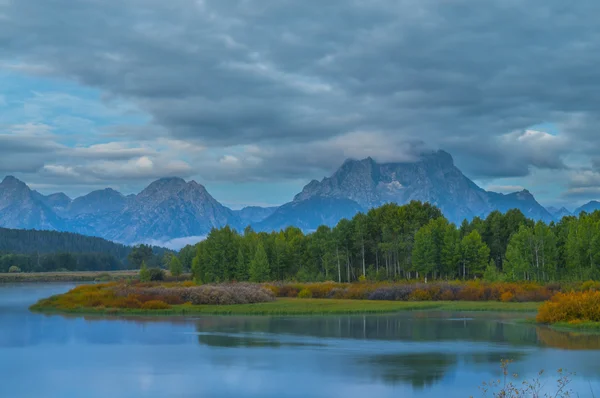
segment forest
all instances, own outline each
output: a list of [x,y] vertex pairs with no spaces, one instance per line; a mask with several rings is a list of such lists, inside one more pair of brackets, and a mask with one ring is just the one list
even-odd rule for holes
[[142,260],[146,261],[150,266],[159,266],[162,262],[162,258],[167,251],[163,248],[140,245],[132,247],[119,244],[100,238],[81,235],[72,233],[52,231],[20,230],[0,228],[0,272],[88,271],[106,271],[139,268]]
[[600,212],[582,213],[577,217],[565,217],[559,222],[545,223],[528,219],[518,210],[514,209],[504,213],[494,211],[484,219],[477,217],[458,226],[448,222],[439,209],[427,203],[415,201],[403,206],[388,204],[340,221],[335,227],[322,226],[312,233],[304,234],[300,229],[292,227],[276,232],[257,232],[248,227],[242,234],[229,227],[212,230],[206,240],[182,250],[180,258],[185,267],[191,267],[196,280],[204,283],[234,281],[261,282],[275,280],[293,280],[303,282],[329,280],[339,282],[399,280],[464,280],[483,279],[491,281],[530,281],[543,282],[596,280],[600,275]]

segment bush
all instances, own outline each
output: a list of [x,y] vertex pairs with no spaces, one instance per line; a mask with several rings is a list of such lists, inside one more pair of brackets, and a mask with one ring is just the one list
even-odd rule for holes
[[514,301],[514,294],[509,291],[502,293],[501,298],[500,298],[502,302],[510,302]]
[[299,292],[297,297],[300,298],[312,298],[313,296],[311,291],[305,288],[306,289],[303,289]]
[[558,293],[540,307],[536,320],[541,323],[546,323],[550,324],[560,322],[587,321],[600,322],[600,292],[592,291],[580,292]]
[[95,278],[95,281],[104,282],[111,281],[112,279],[111,275],[108,273],[103,273],[99,275]]
[[170,309],[171,307],[170,305],[160,300],[152,300],[146,302],[142,304],[141,308],[147,310],[159,310]]
[[20,273],[22,272],[20,268],[17,266],[11,266],[8,271],[10,273]]
[[165,278],[165,273],[162,269],[156,268],[151,268],[153,269],[149,269],[149,280],[152,281],[163,281]]
[[582,282],[581,289],[581,290],[586,291],[600,291],[600,282],[590,280],[583,283]]
[[430,301],[432,298],[430,292],[427,291],[422,289],[417,289],[411,294],[410,299],[410,300],[415,301]]

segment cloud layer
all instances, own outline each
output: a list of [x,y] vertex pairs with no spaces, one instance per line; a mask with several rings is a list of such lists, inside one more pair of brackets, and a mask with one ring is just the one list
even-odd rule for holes
[[[62,81],[102,93],[89,115],[79,115],[74,95],[56,93],[24,102],[35,108],[10,125],[10,131],[0,137],[0,151],[15,153],[66,153],[65,157],[19,161],[10,157],[0,160],[0,171],[38,171],[54,178],[121,179],[138,180],[166,174],[199,175],[206,181],[271,181],[312,178],[330,172],[346,158],[370,156],[383,161],[410,160],[423,146],[448,149],[468,176],[485,180],[528,177],[533,169],[563,171],[572,189],[600,187],[596,157],[599,147],[597,105],[600,101],[600,42],[600,2],[585,0],[567,4],[559,0],[506,1],[449,0],[302,1],[282,0],[124,0],[120,1],[17,0],[0,2],[0,69],[14,75]],[[33,113],[50,126],[50,138],[31,144],[18,129],[31,123]],[[62,110],[63,119],[43,117],[46,109]],[[556,126],[556,133],[535,127],[546,122]],[[0,99],[0,110],[13,100],[5,94]],[[526,180],[497,185],[529,185]],[[60,134],[72,130],[69,144]]]

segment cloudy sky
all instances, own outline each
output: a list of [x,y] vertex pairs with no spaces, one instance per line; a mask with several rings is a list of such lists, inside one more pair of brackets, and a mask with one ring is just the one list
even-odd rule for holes
[[235,207],[247,204],[279,204],[291,199],[309,180],[331,174],[345,159],[370,156],[380,161],[410,160],[420,148],[446,149],[464,173],[486,188],[505,192],[526,187],[545,205],[575,205],[600,196],[600,23],[600,2],[593,0],[486,0],[0,0],[0,175],[14,174],[45,194],[59,190],[74,196],[108,185],[126,193],[137,192],[153,179],[176,175],[203,183],[218,200]]

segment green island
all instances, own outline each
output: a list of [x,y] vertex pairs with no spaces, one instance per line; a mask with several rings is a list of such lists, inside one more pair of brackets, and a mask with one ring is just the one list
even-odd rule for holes
[[34,312],[54,312],[88,314],[133,315],[155,315],[160,316],[189,315],[319,315],[390,313],[404,311],[436,310],[441,311],[490,311],[513,312],[535,312],[541,303],[510,303],[488,302],[454,302],[450,301],[432,302],[409,302],[333,299],[314,299],[278,298],[271,302],[247,304],[213,305],[192,305],[188,304],[174,305],[167,309],[158,309],[157,310],[121,308],[85,307],[63,309],[43,300],[31,307]]
[[575,287],[546,286],[533,283],[507,283],[476,281],[433,282],[429,283],[416,282],[396,283],[384,282],[372,283],[366,282],[349,284],[333,282],[305,283],[249,283],[197,284],[192,281],[162,281],[116,280],[111,282],[80,285],[65,293],[42,299],[31,307],[31,311],[47,313],[161,316],[218,315],[314,315],[390,313],[404,311],[427,311],[468,312],[482,311],[536,313],[535,322],[559,329],[594,332],[600,330],[600,292],[596,291],[596,283],[585,283]]

